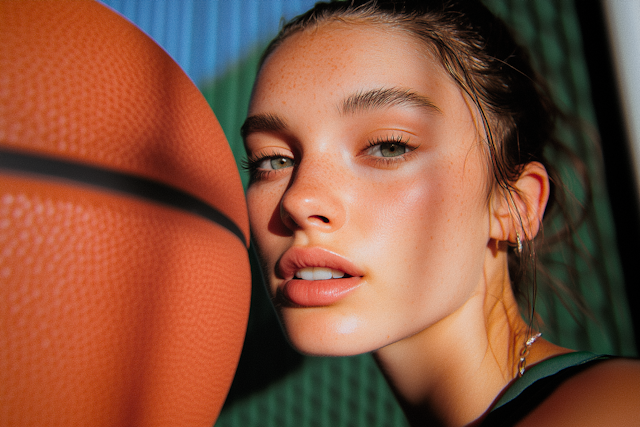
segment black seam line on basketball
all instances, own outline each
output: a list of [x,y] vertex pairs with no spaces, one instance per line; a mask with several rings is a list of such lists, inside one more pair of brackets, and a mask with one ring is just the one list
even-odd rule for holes
[[148,179],[99,167],[48,157],[0,149],[0,169],[5,169],[38,175],[42,175],[70,180],[131,195],[172,207],[203,217],[225,228],[239,238],[245,246],[246,240],[244,234],[235,222],[218,210],[199,199],[185,192],[165,184]]

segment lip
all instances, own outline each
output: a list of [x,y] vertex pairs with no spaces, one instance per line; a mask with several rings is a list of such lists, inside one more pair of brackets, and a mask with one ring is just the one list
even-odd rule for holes
[[292,247],[283,254],[278,263],[277,268],[280,277],[286,280],[294,278],[295,272],[303,268],[310,267],[319,267],[330,268],[342,271],[351,276],[357,277],[362,276],[364,272],[347,259],[340,255],[323,248],[317,247],[308,248],[296,247]]
[[[316,247],[310,248],[293,247],[286,251],[280,259],[276,268],[278,274],[284,281],[279,285],[278,293],[289,301],[299,306],[309,307],[330,305],[342,299],[358,287],[362,282],[363,271],[347,259],[340,255],[325,249]],[[306,267],[319,267],[330,268],[342,271],[351,277],[346,278],[311,281],[294,278],[295,272]]]

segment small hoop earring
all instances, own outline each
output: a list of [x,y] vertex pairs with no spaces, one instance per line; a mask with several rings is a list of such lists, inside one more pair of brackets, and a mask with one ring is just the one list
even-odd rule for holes
[[521,255],[523,250],[523,243],[521,238],[518,232],[516,232],[516,242],[517,244],[516,249],[516,253],[519,255]]

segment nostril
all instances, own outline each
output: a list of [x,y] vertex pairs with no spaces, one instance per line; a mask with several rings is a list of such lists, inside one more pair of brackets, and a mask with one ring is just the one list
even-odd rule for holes
[[318,215],[314,215],[309,218],[313,218],[321,220],[325,224],[330,222],[329,219],[323,216]]

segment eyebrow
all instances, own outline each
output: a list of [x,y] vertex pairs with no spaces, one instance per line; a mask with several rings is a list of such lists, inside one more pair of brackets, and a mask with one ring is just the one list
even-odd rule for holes
[[342,103],[340,110],[341,114],[346,115],[373,109],[379,109],[399,105],[403,105],[415,107],[424,108],[432,112],[441,113],[441,110],[428,98],[406,89],[398,88],[379,88],[366,91],[361,91],[347,97]]
[[[340,110],[341,115],[352,114],[373,109],[377,109],[399,105],[406,105],[420,108],[424,108],[432,112],[441,113],[440,109],[428,98],[406,89],[398,88],[379,88],[366,91],[361,91],[347,97],[342,103]],[[275,114],[269,113],[265,114],[259,114],[247,117],[240,129],[241,136],[244,140],[249,134],[260,132],[275,132],[282,131],[287,129],[287,125],[284,119]]]
[[256,114],[258,115],[249,116],[245,121],[241,127],[240,132],[243,139],[247,137],[249,134],[259,132],[275,132],[285,130],[287,129],[287,124],[282,118],[274,114]]

